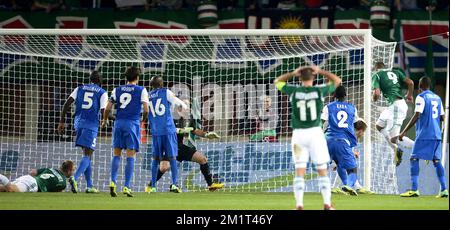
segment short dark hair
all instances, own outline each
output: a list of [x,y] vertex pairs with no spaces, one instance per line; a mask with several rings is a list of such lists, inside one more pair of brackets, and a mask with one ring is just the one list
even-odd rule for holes
[[130,66],[132,67],[128,67],[124,74],[128,82],[130,82],[134,81],[139,77],[140,73],[140,69],[134,66]]
[[424,76],[420,78],[419,83],[419,87],[422,89],[429,89],[431,87],[432,81],[431,83],[431,78],[427,77],[428,76]]
[[346,89],[344,86],[341,85],[339,86],[335,89],[334,96],[336,99],[341,100],[345,98],[347,96]]
[[150,81],[150,87],[154,89],[163,87],[163,82],[164,84],[163,78],[160,76],[153,76]]
[[63,162],[61,166],[61,171],[65,173],[70,173],[74,166],[74,164],[71,160],[67,160]]
[[375,69],[381,69],[385,67],[385,64],[381,61],[377,61],[375,64]]
[[313,73],[313,69],[309,67],[305,67],[300,70],[300,78],[303,82],[304,81],[312,80],[314,75]]
[[365,131],[367,128],[368,127],[364,120],[360,119],[358,119],[355,123],[354,121],[354,126],[355,130],[361,130]]
[[90,76],[90,80],[92,83],[100,85],[102,81],[102,77],[100,73],[101,72],[95,71],[93,71]]

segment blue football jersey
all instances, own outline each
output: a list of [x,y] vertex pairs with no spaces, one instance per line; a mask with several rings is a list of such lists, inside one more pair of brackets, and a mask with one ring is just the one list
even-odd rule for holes
[[357,146],[357,140],[354,129],[354,126],[356,111],[355,107],[351,104],[346,102],[335,101],[327,105],[328,113],[328,125],[326,133],[327,137],[339,138],[343,138],[349,141],[351,147]]
[[442,136],[440,116],[444,114],[443,111],[441,99],[438,95],[428,90],[419,94],[416,98],[416,105],[415,112],[420,112],[421,114],[417,122],[416,127],[416,140],[441,140]]
[[88,85],[79,86],[76,90],[75,104],[76,108],[75,112],[74,129],[85,128],[97,131],[99,127],[100,121],[101,102],[101,98],[105,93],[105,101],[108,100],[104,90],[99,86],[95,84],[86,84]]
[[115,103],[116,109],[116,120],[129,120],[140,121],[141,116],[142,102],[142,94],[145,89],[143,86],[135,85],[123,85],[114,89],[113,93],[111,96],[112,101]]
[[150,109],[149,116],[149,122],[151,123],[151,127],[152,135],[165,135],[172,134],[176,133],[176,128],[172,117],[171,110],[171,104],[168,100],[167,95],[167,89],[165,88],[153,89],[149,94],[149,105]]

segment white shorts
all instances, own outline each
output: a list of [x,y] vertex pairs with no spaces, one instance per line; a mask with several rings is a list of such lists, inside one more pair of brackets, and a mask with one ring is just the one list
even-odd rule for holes
[[294,129],[292,136],[292,151],[293,159],[295,164],[295,168],[305,168],[307,163],[310,161],[317,165],[327,164],[330,160],[327,144],[324,133],[320,127],[312,127],[314,128],[300,129]]
[[11,183],[17,186],[20,192],[38,192],[38,186],[35,178],[29,175],[25,175],[18,178],[12,182]]
[[406,117],[408,109],[408,107],[404,99],[401,99],[396,101],[381,113],[380,116],[377,121],[376,124],[377,125],[384,128],[390,133],[391,137],[397,136],[399,135],[402,124]]

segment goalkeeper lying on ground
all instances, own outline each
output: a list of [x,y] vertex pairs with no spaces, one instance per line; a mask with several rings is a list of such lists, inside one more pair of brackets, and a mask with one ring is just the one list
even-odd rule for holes
[[[213,132],[206,132],[200,129],[194,129],[195,125],[195,120],[190,118],[190,114],[189,109],[185,110],[180,107],[177,111],[180,116],[180,119],[174,120],[175,125],[177,128],[178,150],[178,155],[176,159],[180,162],[185,161],[189,161],[198,163],[200,165],[200,169],[204,177],[210,191],[214,191],[220,189],[224,187],[224,183],[213,182],[212,175],[210,171],[207,159],[205,155],[196,149],[195,144],[193,139],[197,136],[206,138],[211,139],[216,139],[221,137],[217,133]],[[158,171],[157,181],[170,169],[170,165],[168,159],[164,157],[161,161],[160,167]],[[150,183],[146,187],[145,191],[148,193],[156,192],[156,188]],[[188,105],[189,107],[189,101],[183,100]]]
[[[61,192],[66,188],[66,184],[67,178],[70,178],[73,174],[75,167],[73,161],[68,160],[63,163],[59,169],[51,168],[47,168],[35,169],[31,170],[30,174],[22,176],[11,182],[5,176],[0,174],[0,192]],[[73,191],[73,181],[70,181]]]

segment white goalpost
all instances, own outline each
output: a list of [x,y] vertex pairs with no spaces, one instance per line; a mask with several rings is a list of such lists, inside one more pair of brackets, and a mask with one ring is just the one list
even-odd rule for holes
[[[188,29],[166,30],[100,29],[2,29],[0,34],[0,173],[15,178],[27,173],[32,168],[59,166],[63,160],[72,159],[77,165],[81,157],[81,150],[73,145],[74,133],[71,123],[73,112],[66,118],[66,130],[63,136],[55,132],[62,106],[72,90],[79,85],[88,83],[88,74],[95,69],[103,75],[103,87],[110,95],[112,88],[125,83],[122,74],[127,66],[138,66],[142,71],[139,84],[149,89],[149,81],[152,76],[159,75],[163,77],[166,85],[179,97],[190,104],[191,118],[204,130],[217,132],[222,137],[218,140],[196,139],[195,144],[198,150],[207,156],[214,180],[226,183],[224,191],[247,192],[292,192],[293,166],[291,159],[290,141],[291,135],[289,98],[277,91],[272,82],[278,76],[300,66],[317,65],[340,76],[348,92],[348,100],[353,103],[370,127],[358,147],[362,155],[359,161],[359,176],[361,185],[378,193],[393,194],[398,192],[392,152],[375,128],[375,121],[385,106],[384,102],[372,103],[371,98],[371,85],[372,65],[377,61],[382,61],[391,69],[393,65],[395,43],[386,43],[373,38],[370,30],[210,30]],[[93,174],[94,186],[105,192],[108,186],[112,153],[111,142],[111,124],[100,131],[93,159]],[[140,152],[137,156],[132,190],[142,191],[151,178],[151,133],[144,127]],[[207,187],[197,163],[185,162],[179,163],[180,183],[184,191],[202,191]],[[309,164],[306,187],[306,191],[318,191],[315,166]],[[169,172],[158,183],[159,191],[166,191],[170,185]],[[119,187],[123,183],[122,168],[119,172]],[[178,113],[172,108],[173,119],[180,119]],[[318,77],[316,84],[324,83],[323,77]],[[84,188],[85,184],[82,177],[79,187]]]

